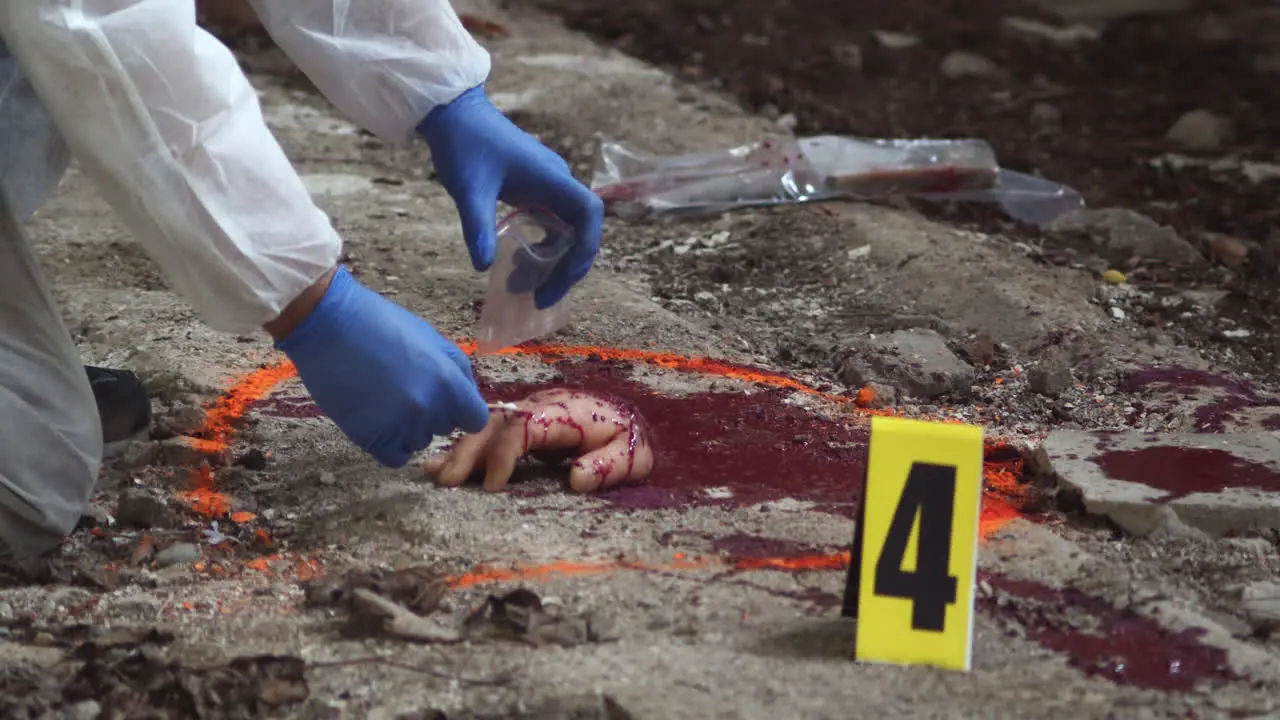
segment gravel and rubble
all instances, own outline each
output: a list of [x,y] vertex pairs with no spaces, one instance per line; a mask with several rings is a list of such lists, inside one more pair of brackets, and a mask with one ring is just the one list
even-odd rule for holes
[[[1274,579],[1280,575],[1280,534],[1264,521],[1218,537],[1159,510],[1162,531],[1137,536],[1059,488],[1080,480],[1032,451],[1067,433],[1216,434],[1216,443],[1280,428],[1280,403],[1264,306],[1234,307],[1252,286],[1219,260],[1234,249],[1106,207],[1079,228],[1033,234],[957,224],[892,202],[749,210],[714,218],[636,224],[609,217],[601,259],[548,353],[476,357],[477,373],[490,385],[561,382],[574,368],[623,366],[614,377],[667,402],[698,396],[731,407],[739,433],[710,439],[749,455],[763,425],[804,412],[810,428],[785,437],[793,478],[767,478],[776,495],[745,503],[739,479],[708,467],[698,503],[670,507],[650,487],[605,497],[574,497],[555,468],[531,464],[508,494],[431,487],[417,462],[399,471],[378,467],[341,439],[263,338],[222,337],[202,328],[110,217],[84,177],[76,171],[29,227],[85,360],[138,369],[153,398],[153,436],[106,463],[94,512],[53,558],[0,572],[0,706],[79,717],[156,702],[157,717],[221,717],[212,688],[258,717],[845,717],[852,706],[867,714],[944,717],[1264,716],[1278,710],[1280,639],[1274,631]],[[978,423],[1011,447],[988,463],[1022,470],[1014,489],[1055,503],[1027,504],[983,541],[973,671],[967,674],[850,664],[853,624],[837,617],[852,522],[846,506],[819,494],[847,481],[804,476],[804,457],[865,448],[865,410]],[[424,148],[387,148],[343,121],[272,51],[237,42],[273,128],[347,241],[346,260],[360,278],[461,339],[473,329],[485,281],[471,272],[449,199],[431,179]],[[744,113],[730,98],[586,40],[536,10],[457,2],[494,54],[493,97],[587,177],[598,137],[617,138],[662,152],[726,146],[775,130],[782,119]],[[888,34],[862,46],[863,64],[917,47]],[[756,373],[736,380],[679,361],[704,355]],[[807,391],[769,386],[770,378],[798,381]],[[463,639],[467,620],[484,631]]]

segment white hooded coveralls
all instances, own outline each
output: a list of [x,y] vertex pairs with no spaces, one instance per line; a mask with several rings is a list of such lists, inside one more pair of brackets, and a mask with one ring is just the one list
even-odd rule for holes
[[[73,156],[168,279],[213,329],[252,333],[337,262],[342,243],[327,217],[314,203],[262,117],[257,95],[229,50],[197,25],[194,0],[6,0],[0,9],[0,552],[25,557],[56,544],[74,525],[91,495],[102,451],[96,407],[79,359],[17,225],[46,201]],[[341,112],[388,143],[405,145],[429,111],[487,80],[490,56],[467,32],[447,0],[250,0],[269,34]]]

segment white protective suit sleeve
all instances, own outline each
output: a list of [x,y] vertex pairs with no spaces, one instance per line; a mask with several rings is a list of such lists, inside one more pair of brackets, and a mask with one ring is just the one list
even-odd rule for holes
[[491,56],[467,31],[448,0],[249,0],[274,41],[338,109],[359,125],[389,144],[404,145],[412,139],[417,126],[434,108],[487,81],[491,67]]
[[[211,327],[230,332],[250,332],[269,320],[337,261],[342,243],[325,214],[318,208],[262,118],[257,96],[229,50],[196,24],[194,2],[179,0],[26,0],[0,3],[0,32],[82,167],[161,268],[171,285],[187,298]],[[434,107],[483,82],[489,71],[489,55],[470,37],[446,0],[381,0],[359,4],[342,0],[261,0],[255,4],[272,36],[339,108],[369,130],[392,142],[407,142],[418,122]]]
[[186,297],[211,327],[232,332],[250,332],[272,318],[336,262],[342,246],[326,215],[315,204],[262,118],[257,95],[228,49],[196,24],[194,3],[171,0],[27,0],[0,5],[0,32],[81,166],[165,274],[171,286]]

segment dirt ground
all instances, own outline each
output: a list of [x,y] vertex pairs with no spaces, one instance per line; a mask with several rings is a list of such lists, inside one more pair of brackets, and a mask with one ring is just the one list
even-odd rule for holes
[[[1251,260],[1227,275],[1218,268],[1150,268],[1154,279],[1229,290],[1226,302],[1244,324],[1264,334],[1250,343],[1262,367],[1273,367],[1278,306],[1273,288],[1280,248],[1274,199],[1280,174],[1252,175],[1242,168],[1256,162],[1275,170],[1280,102],[1275,93],[1280,14],[1273,6],[1241,1],[1200,2],[1183,14],[1122,18],[1099,30],[1097,40],[1058,41],[1009,27],[1010,17],[1063,26],[1051,13],[1023,1],[879,2],[837,6],[809,0],[753,0],[728,4],[714,0],[663,0],[617,4],[580,0],[545,0],[538,5],[560,13],[567,24],[631,54],[670,69],[685,81],[724,91],[765,117],[791,116],[797,135],[829,133],[888,138],[980,138],[992,144],[1003,167],[1044,177],[1079,190],[1092,207],[1129,207],[1179,231],[1209,257],[1214,233],[1232,236],[1250,248]],[[1072,240],[1016,226],[984,207],[940,208],[921,203],[919,210],[1036,243],[1046,263],[1076,261]],[[1187,148],[1165,137],[1184,113],[1204,109],[1228,118],[1232,129],[1203,148]],[[942,71],[943,59],[955,51],[978,54],[992,62],[989,72],[954,79]],[[916,42],[906,48],[884,39],[887,32]],[[1123,255],[1107,259],[1116,265],[1134,259]]]
[[[1156,172],[1147,161],[1171,151],[1160,138],[1183,111],[1205,106],[1236,119],[1236,140],[1211,154],[1274,162],[1274,102],[1254,64],[1267,23],[1237,7],[1218,10],[1241,43],[1193,46],[1206,12],[1115,24],[1093,43],[1066,49],[1002,36],[1000,18],[1034,13],[1000,3],[866,3],[809,15],[800,3],[546,3],[543,10],[455,2],[494,56],[491,97],[588,177],[601,136],[668,153],[725,148],[778,131],[777,116],[794,112],[800,131],[986,137],[1007,165],[1077,186],[1095,207],[1130,207],[1171,225],[1205,260],[1182,267],[1083,234],[1018,228],[985,213],[885,202],[755,210],[696,220],[635,223],[609,217],[599,265],[574,299],[574,322],[540,348],[476,358],[485,393],[504,400],[550,384],[614,392],[639,406],[664,449],[650,483],[594,497],[572,496],[559,469],[530,463],[510,493],[433,487],[416,464],[397,472],[378,467],[341,439],[263,338],[217,336],[200,325],[76,170],[28,227],[85,361],[134,368],[146,378],[158,419],[151,437],[105,465],[94,512],[54,557],[0,572],[0,713],[6,717],[420,718],[1272,717],[1280,708],[1280,639],[1244,591],[1280,575],[1280,534],[1261,526],[1213,537],[1173,523],[1146,537],[1128,536],[1055,491],[1033,449],[1054,428],[1190,432],[1275,431],[1280,418],[1274,360],[1275,274],[1265,266],[1275,187],[1194,168]],[[838,617],[871,411],[982,423],[989,439],[973,665],[969,674],[851,663],[854,622]],[[387,148],[341,119],[267,43],[243,33],[228,36],[260,91],[266,116],[318,200],[344,234],[352,272],[460,340],[472,335],[486,279],[471,272],[449,198],[432,179],[425,147]],[[946,80],[936,66],[951,49],[979,51],[1012,72],[998,79]],[[1249,248],[1236,268],[1210,260],[1208,232],[1230,233]],[[940,344],[930,368],[893,365],[893,342]],[[1055,132],[1028,132],[1034,103],[1051,102],[1063,112]],[[876,44],[873,30],[915,34],[921,44],[891,51]],[[862,69],[833,66],[826,50],[855,42]],[[548,9],[640,60],[567,29]],[[1131,282],[1105,284],[1100,271],[1120,266]],[[1184,53],[1201,59],[1180,73],[1167,58]]]

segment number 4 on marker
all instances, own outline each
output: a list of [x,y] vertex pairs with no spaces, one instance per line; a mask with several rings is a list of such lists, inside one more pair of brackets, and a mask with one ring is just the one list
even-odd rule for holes
[[858,617],[855,657],[860,661],[934,665],[968,671],[971,657],[974,586],[982,476],[982,431],[979,427],[879,417],[873,419],[863,505],[855,533],[853,555],[846,592],[844,614]]
[[[902,598],[913,601],[912,629],[945,632],[945,609],[957,601],[957,578],[949,573],[956,485],[956,467],[916,462],[911,467],[875,568],[873,593],[880,596]],[[918,527],[918,537],[914,571],[903,570],[911,535]]]

